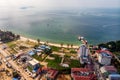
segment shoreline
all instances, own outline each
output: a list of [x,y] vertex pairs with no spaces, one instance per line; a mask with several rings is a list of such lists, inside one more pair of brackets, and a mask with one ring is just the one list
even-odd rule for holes
[[[37,40],[25,37],[20,35],[20,40],[23,41],[30,40],[28,41],[36,42],[37,44]],[[49,42],[48,45],[52,46],[61,47],[61,44],[57,43],[53,43]],[[72,48],[79,48],[79,46],[73,44],[73,47]],[[65,44],[64,43],[62,47],[64,48],[67,48],[68,46]],[[47,42],[41,41],[39,42],[42,44],[46,43]],[[69,45],[69,47],[70,49],[71,47]]]

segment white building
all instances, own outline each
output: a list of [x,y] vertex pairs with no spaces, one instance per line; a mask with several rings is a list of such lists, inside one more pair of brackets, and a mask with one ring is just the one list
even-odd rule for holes
[[40,65],[39,61],[38,61],[35,59],[30,60],[32,61],[28,61],[29,67],[33,70],[35,70],[40,67]]
[[80,59],[80,63],[83,64],[88,61],[88,56],[89,52],[87,47],[85,46],[87,45],[82,44],[79,49],[78,52],[78,58]]
[[110,65],[111,64],[112,54],[112,53],[106,50],[101,50],[96,52],[98,52],[98,62],[103,65]]

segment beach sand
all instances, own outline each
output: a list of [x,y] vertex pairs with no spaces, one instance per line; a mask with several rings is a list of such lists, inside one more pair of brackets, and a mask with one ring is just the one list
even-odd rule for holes
[[[36,42],[37,44],[37,40],[32,39],[25,37],[21,36],[20,39],[22,41],[23,41],[30,40],[28,41]],[[50,43],[49,41],[48,45],[52,46],[61,47],[61,44],[54,43]],[[72,48],[79,48],[79,46],[75,45],[74,44]],[[68,46],[64,44],[63,45],[62,47],[67,48]],[[40,41],[41,44],[43,44],[47,42]],[[70,47],[70,46],[69,45],[69,47]]]

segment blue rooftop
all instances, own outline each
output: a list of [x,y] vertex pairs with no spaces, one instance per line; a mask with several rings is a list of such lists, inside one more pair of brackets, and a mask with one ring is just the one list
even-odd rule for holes
[[102,52],[101,54],[102,56],[111,57],[111,55],[105,52]]
[[20,80],[18,78],[14,78],[11,80]]
[[35,54],[33,51],[30,51],[27,53],[31,56]]

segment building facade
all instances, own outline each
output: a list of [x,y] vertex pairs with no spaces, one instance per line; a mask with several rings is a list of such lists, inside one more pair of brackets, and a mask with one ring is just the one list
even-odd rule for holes
[[110,65],[111,64],[112,54],[112,53],[107,50],[99,50],[98,52],[97,50],[98,58],[98,62],[103,65]]
[[78,58],[80,59],[80,63],[83,64],[88,62],[88,58],[89,52],[87,47],[85,46],[87,45],[82,44],[79,49],[78,52]]

